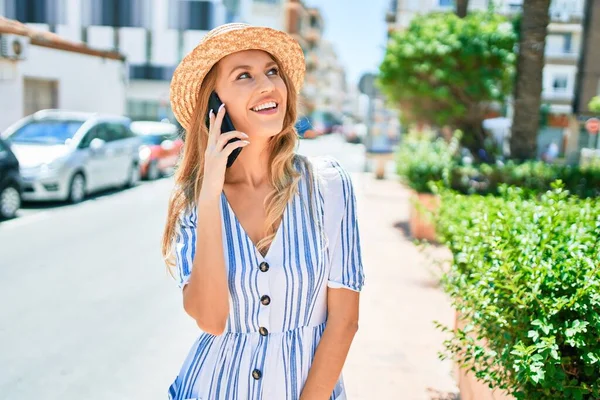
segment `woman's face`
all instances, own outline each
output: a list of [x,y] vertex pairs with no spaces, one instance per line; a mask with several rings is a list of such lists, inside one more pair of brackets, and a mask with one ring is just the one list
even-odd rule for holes
[[251,137],[272,137],[281,132],[287,108],[287,88],[280,74],[279,67],[267,52],[257,50],[246,50],[228,55],[219,61],[216,85],[216,92],[223,103],[236,129],[247,134]]

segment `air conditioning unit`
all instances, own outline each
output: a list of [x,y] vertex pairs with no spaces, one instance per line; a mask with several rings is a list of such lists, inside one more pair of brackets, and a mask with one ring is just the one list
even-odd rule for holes
[[26,59],[28,52],[30,41],[29,37],[19,35],[9,34],[2,34],[0,37],[0,56],[6,58],[18,60],[22,60]]

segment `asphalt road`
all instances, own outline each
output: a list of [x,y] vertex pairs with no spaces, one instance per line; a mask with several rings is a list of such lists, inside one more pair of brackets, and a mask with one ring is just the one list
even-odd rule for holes
[[[166,216],[167,201],[174,181],[168,178],[141,184],[129,190],[105,192],[77,205],[27,205],[16,219],[0,223],[0,399],[88,400],[149,399],[165,399],[167,390],[198,332],[194,322],[183,312],[179,290],[169,276],[161,259],[161,235]],[[301,141],[299,153],[314,155],[330,155],[337,158],[350,172],[361,172],[364,165],[364,151],[361,145],[346,144],[339,136],[327,136],[316,140]]]

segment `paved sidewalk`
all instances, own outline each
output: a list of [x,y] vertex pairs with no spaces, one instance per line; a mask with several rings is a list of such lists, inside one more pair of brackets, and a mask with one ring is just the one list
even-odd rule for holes
[[456,387],[453,377],[451,362],[438,360],[437,354],[445,336],[435,328],[432,321],[436,320],[450,326],[453,322],[453,312],[448,299],[436,285],[436,275],[440,269],[432,260],[432,252],[436,257],[449,256],[443,248],[432,248],[423,253],[412,241],[408,234],[409,192],[390,175],[387,180],[376,181],[371,174],[354,174],[353,179],[356,190],[366,278],[361,298],[360,326],[344,370],[344,374],[349,400],[369,400],[392,399],[406,400],[455,399]]

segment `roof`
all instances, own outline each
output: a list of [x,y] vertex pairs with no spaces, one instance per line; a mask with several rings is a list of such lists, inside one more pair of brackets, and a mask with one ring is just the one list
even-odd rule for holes
[[34,29],[18,21],[10,19],[0,16],[0,34],[12,34],[29,37],[33,45],[84,54],[100,57],[124,61],[126,57],[118,52],[94,49],[84,44],[65,39],[54,33]]

